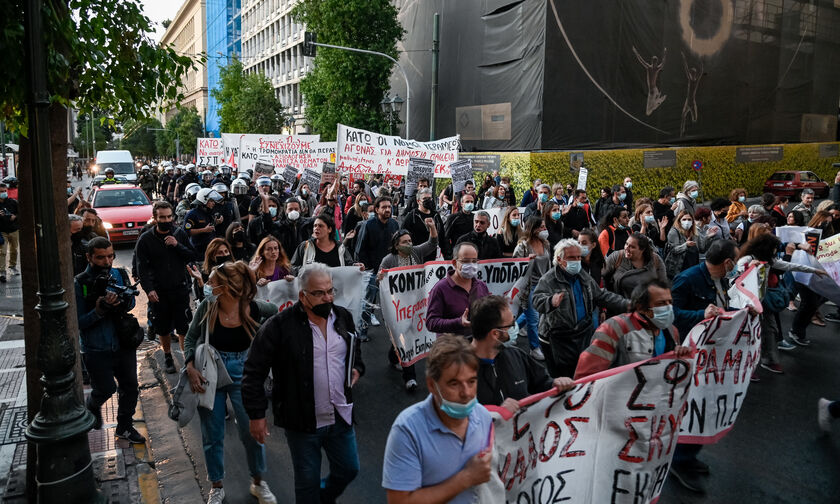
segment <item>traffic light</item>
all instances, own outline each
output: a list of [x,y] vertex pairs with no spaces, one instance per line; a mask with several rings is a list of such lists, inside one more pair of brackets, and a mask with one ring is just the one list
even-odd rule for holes
[[312,57],[316,57],[316,50],[317,46],[315,44],[317,41],[316,32],[305,32],[304,36],[303,47],[302,52],[304,56]]

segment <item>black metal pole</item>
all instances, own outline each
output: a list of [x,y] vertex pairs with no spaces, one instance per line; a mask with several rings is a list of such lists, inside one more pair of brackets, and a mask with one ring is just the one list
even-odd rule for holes
[[436,122],[438,94],[439,53],[440,29],[439,17],[439,13],[434,14],[433,28],[432,51],[431,87],[430,98],[430,141],[436,140]]
[[76,502],[105,502],[104,498],[97,489],[93,472],[87,434],[94,422],[94,418],[80,402],[76,393],[74,368],[76,353],[66,331],[66,312],[68,305],[64,298],[59,261],[59,245],[56,233],[52,177],[50,125],[50,97],[47,86],[45,45],[43,39],[41,0],[27,0],[25,11],[26,44],[30,93],[28,100],[29,133],[31,149],[36,236],[36,250],[39,284],[37,311],[40,317],[41,337],[38,353],[38,364],[43,375],[41,380],[44,390],[39,412],[26,430],[26,438],[37,445],[37,494],[39,503]]

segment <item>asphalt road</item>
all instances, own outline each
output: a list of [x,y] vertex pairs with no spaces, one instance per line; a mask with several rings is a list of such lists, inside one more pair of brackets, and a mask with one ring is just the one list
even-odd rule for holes
[[[718,444],[704,448],[699,457],[711,466],[705,498],[688,492],[670,480],[665,485],[660,503],[840,503],[840,422],[835,422],[833,435],[823,437],[816,424],[816,401],[822,396],[840,400],[840,325],[829,322],[827,328],[809,327],[812,346],[781,354],[785,375],[775,375],[759,369],[760,382],[751,384],[734,430]],[[370,330],[372,341],[364,345],[362,353],[368,370],[354,390],[357,440],[362,470],[340,500],[344,503],[385,502],[385,493],[381,486],[382,457],[390,425],[401,410],[428,394],[423,378],[425,369],[423,361],[416,366],[421,387],[411,396],[404,391],[400,373],[388,365],[387,356],[390,346],[384,326]],[[224,480],[228,503],[249,503],[257,501],[248,492],[249,478],[244,449],[231,418],[225,440],[226,476]],[[282,430],[275,427],[267,441],[268,471],[265,477],[281,504],[294,502],[293,468]],[[198,469],[198,478],[206,496],[209,490],[201,445],[199,422],[194,421],[185,429],[184,437]],[[118,245],[116,265],[130,268],[132,246]],[[134,312],[144,325],[146,316],[146,294],[141,293]],[[785,310],[782,317],[784,331],[790,328],[792,313]],[[823,314],[834,308],[823,306]],[[176,376],[168,375],[173,386]],[[323,475],[328,464],[323,460]]]

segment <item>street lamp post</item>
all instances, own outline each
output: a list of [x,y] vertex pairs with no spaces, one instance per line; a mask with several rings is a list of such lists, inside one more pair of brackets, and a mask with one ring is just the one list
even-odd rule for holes
[[404,100],[397,94],[393,97],[386,96],[380,103],[383,111],[387,115],[389,128],[389,135],[392,135],[392,125],[398,120]]
[[81,403],[77,395],[74,368],[77,354],[67,332],[66,312],[69,304],[63,299],[65,291],[62,287],[53,193],[50,127],[50,96],[47,89],[46,50],[43,39],[41,0],[27,0],[25,7],[26,46],[30,92],[28,99],[28,112],[32,163],[36,252],[39,288],[38,293],[39,301],[35,308],[40,318],[41,336],[38,352],[38,366],[43,374],[41,380],[44,390],[39,411],[25,432],[27,439],[37,445],[37,502],[42,503],[67,502],[105,502],[105,498],[96,487],[87,434],[94,424],[94,417]]

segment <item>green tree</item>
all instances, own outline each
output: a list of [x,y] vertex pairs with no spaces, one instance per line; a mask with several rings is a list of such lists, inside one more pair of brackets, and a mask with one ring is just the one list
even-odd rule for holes
[[150,131],[146,128],[162,128],[160,121],[156,119],[149,119],[140,121],[128,120],[122,125],[124,134],[121,144],[121,148],[128,150],[134,155],[142,155],[148,158],[154,158],[158,156],[158,152],[156,143],[157,131]]
[[[116,129],[111,118],[105,116],[100,112],[95,112],[91,114],[78,114],[76,121],[76,137],[74,141],[74,148],[80,155],[93,154],[93,151],[105,150],[113,138],[113,135]],[[92,143],[90,137],[92,128],[94,136]]]
[[[379,132],[387,132],[388,124],[379,104],[389,89],[389,77],[394,64],[384,57],[318,47],[313,69],[301,82],[301,88],[306,104],[306,117],[314,132],[320,134],[323,140],[334,140],[338,123]],[[398,11],[390,0],[303,0],[292,10],[296,21],[306,24],[307,30],[316,32],[320,42],[382,52],[397,59],[396,43],[405,34],[397,18]]]
[[220,127],[222,131],[244,133],[280,133],[285,119],[282,103],[278,100],[270,81],[261,73],[244,74],[242,63],[236,58],[232,58],[228,64],[220,68],[219,87],[210,91],[219,104]]
[[201,118],[194,107],[180,109],[177,114],[167,121],[164,131],[158,131],[155,143],[159,153],[166,156],[175,156],[177,151],[176,146],[176,139],[180,138],[180,150],[181,154],[195,154],[197,145],[197,138],[204,136],[204,130]]

